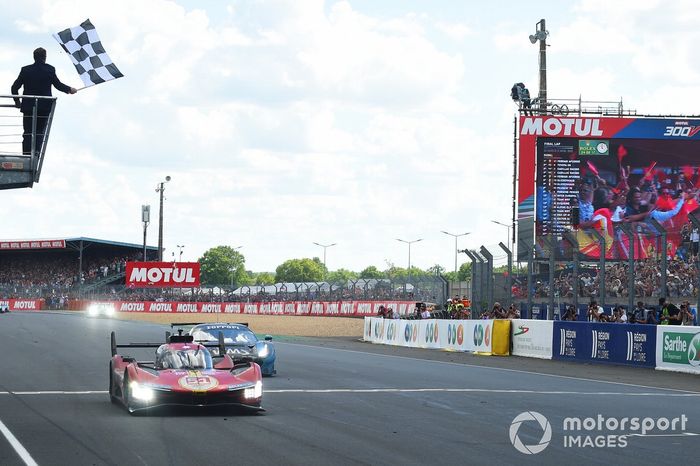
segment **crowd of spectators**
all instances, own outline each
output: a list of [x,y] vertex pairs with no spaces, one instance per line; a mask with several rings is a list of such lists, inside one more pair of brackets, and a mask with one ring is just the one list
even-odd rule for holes
[[[618,305],[614,307],[611,314],[606,314],[603,309],[595,300],[589,303],[586,319],[590,322],[627,323],[658,325],[696,325],[697,317],[687,300],[683,301],[677,306],[665,298],[659,298],[658,307],[646,306],[643,301],[638,301],[634,309],[629,311],[623,306]],[[573,306],[568,306],[561,320],[572,321],[580,320]]]
[[0,297],[5,299],[12,298],[43,298],[51,302],[52,306],[59,308],[63,308],[68,299],[76,294],[79,284],[88,285],[109,277],[116,276],[125,270],[126,262],[138,258],[140,254],[118,255],[97,258],[88,256],[84,258],[80,274],[78,268],[79,261],[75,256],[63,253],[59,254],[46,253],[41,255],[0,257]]
[[[678,261],[668,261],[667,270],[666,295],[675,298],[687,298],[697,296],[698,270],[694,262]],[[656,260],[648,259],[634,263],[634,296],[643,298],[654,297],[663,295],[661,287],[661,263]],[[605,270],[605,296],[622,298],[627,297],[629,292],[628,279],[629,266],[627,262],[618,262],[607,264]],[[579,271],[579,297],[592,298],[600,296],[600,276],[597,268],[587,267]],[[570,298],[574,296],[574,278],[571,271],[557,272],[554,279],[553,296],[560,298]],[[533,298],[544,298],[549,297],[551,290],[548,280],[542,276],[533,280]],[[527,277],[517,277],[512,290],[512,296],[520,298],[527,298]]]

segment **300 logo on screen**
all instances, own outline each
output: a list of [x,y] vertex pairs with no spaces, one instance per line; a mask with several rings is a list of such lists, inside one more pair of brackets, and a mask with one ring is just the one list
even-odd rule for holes
[[667,126],[665,131],[663,135],[669,137],[692,137],[700,131],[700,126],[682,126]]

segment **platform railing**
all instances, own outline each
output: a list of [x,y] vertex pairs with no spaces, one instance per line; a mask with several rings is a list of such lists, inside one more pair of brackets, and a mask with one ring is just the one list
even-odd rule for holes
[[[39,181],[55,109],[56,103],[56,97],[26,95],[0,95],[0,189],[7,189],[29,187]],[[16,99],[29,99],[33,101],[30,108],[31,112],[22,113],[16,103]],[[29,147],[23,147],[23,140],[29,137]],[[25,132],[25,123],[29,123],[30,129]]]

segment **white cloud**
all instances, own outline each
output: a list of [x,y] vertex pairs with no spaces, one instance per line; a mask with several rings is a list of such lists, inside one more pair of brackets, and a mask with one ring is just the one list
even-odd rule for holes
[[[106,2],[78,0],[8,2],[0,19],[0,79],[9,86],[36,46],[45,46],[61,80],[76,86],[79,82],[74,69],[49,34],[91,18],[124,78],[67,96],[61,95],[42,180],[33,190],[5,192],[8,217],[15,219],[2,234],[8,237],[82,235],[141,242],[140,204],[150,204],[157,211],[156,183],[168,174],[174,179],[166,187],[165,246],[172,251],[175,244],[186,244],[185,259],[196,259],[205,249],[220,244],[243,245],[249,268],[268,271],[287,258],[322,254],[312,241],[340,243],[329,251],[329,266],[359,270],[371,264],[383,267],[385,259],[404,266],[407,252],[395,237],[424,237],[413,249],[413,263],[424,268],[437,262],[453,269],[453,240],[438,231],[472,231],[459,245],[495,245],[506,233],[489,220],[509,221],[512,177],[512,104],[507,96],[511,83],[524,80],[535,94],[538,49],[526,40],[535,21],[507,20],[494,23],[484,5],[447,16],[429,3],[387,11],[378,3],[371,10],[348,1],[239,1],[194,9],[167,0]],[[694,83],[699,72],[692,52],[697,36],[691,3],[582,1],[548,17],[549,49],[549,96],[624,101],[641,111],[692,112],[699,104]],[[155,244],[155,221],[148,234]],[[512,11],[519,3],[501,6]]]

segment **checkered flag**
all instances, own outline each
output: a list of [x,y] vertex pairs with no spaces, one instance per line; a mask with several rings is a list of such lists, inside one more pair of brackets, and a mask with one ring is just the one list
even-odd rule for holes
[[53,36],[70,56],[72,61],[86,88],[107,81],[122,77],[124,76],[113,63],[105,51],[94,27],[88,19],[76,27],[69,28],[55,34]]

